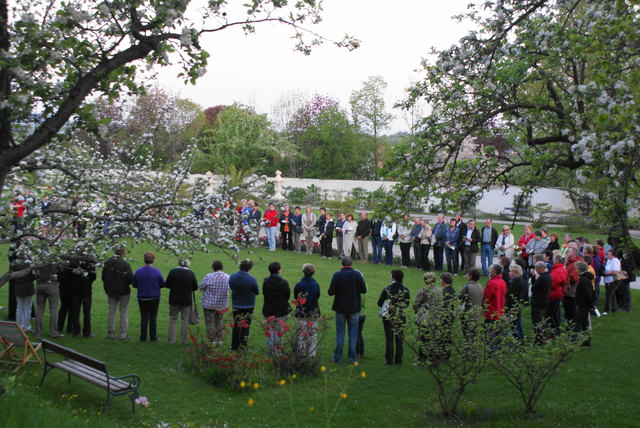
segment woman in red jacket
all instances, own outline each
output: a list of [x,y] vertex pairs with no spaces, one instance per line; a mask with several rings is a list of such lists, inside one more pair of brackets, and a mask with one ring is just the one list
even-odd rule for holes
[[553,265],[551,271],[551,289],[548,298],[545,315],[545,319],[550,319],[552,328],[555,330],[559,327],[561,321],[560,310],[560,303],[563,299],[565,294],[565,287],[568,286],[568,274],[564,265],[564,261],[560,253],[553,256]]

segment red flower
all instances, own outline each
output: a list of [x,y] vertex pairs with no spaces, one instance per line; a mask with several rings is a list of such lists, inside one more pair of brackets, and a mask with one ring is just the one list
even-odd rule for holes
[[295,306],[299,306],[300,304],[298,301],[294,300],[292,300],[292,302]]
[[265,334],[266,337],[269,338],[272,336],[272,333],[268,331],[266,331]]
[[278,319],[278,324],[282,326],[284,323],[284,322],[281,318],[279,321]]
[[304,305],[305,304],[307,299],[305,298],[300,298],[298,299],[300,303],[300,304]]
[[267,321],[271,322],[275,320],[275,316],[273,314],[271,317],[270,315],[267,319]]
[[287,324],[285,324],[284,327],[284,331],[288,331],[290,330],[290,326]]
[[195,344],[197,344],[197,340],[193,334],[190,334],[189,337],[191,341]]
[[307,323],[307,327],[313,327],[313,322],[310,321]]
[[282,332],[277,332],[277,334],[279,337],[283,337],[284,335],[284,333]]
[[230,328],[235,328],[235,325],[233,323],[229,323]]

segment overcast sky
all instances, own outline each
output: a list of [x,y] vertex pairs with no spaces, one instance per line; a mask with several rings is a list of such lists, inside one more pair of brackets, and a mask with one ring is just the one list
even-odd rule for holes
[[[361,87],[363,81],[373,75],[381,75],[388,83],[385,99],[388,110],[404,96],[404,91],[420,66],[421,59],[427,57],[430,47],[447,48],[470,30],[469,23],[459,24],[450,17],[465,11],[469,0],[324,0],[323,24],[311,28],[332,39],[341,39],[345,32],[361,40],[361,47],[352,52],[326,44],[316,48],[309,57],[293,51],[294,41],[290,39],[291,30],[276,24],[258,25],[255,34],[247,35],[239,28],[228,29],[207,37],[201,45],[211,54],[207,73],[194,85],[186,85],[176,77],[177,69],[163,69],[158,77],[161,85],[176,92],[182,97],[190,99],[205,107],[236,102],[252,105],[259,113],[269,113],[272,106],[282,94],[292,91],[309,95],[317,93],[333,96],[339,100],[343,108],[347,108],[351,92]],[[387,132],[406,131],[408,127],[398,111],[394,111],[396,118]]]

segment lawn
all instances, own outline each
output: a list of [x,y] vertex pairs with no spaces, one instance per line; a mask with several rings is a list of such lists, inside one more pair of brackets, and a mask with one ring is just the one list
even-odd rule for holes
[[[321,359],[328,367],[327,388],[323,377],[296,379],[293,385],[282,387],[265,385],[256,393],[239,393],[209,385],[204,379],[182,369],[185,358],[184,346],[166,344],[168,313],[167,291],[163,290],[159,322],[159,343],[139,342],[139,310],[132,300],[129,313],[131,339],[127,341],[106,339],[107,302],[100,280],[94,282],[93,313],[94,339],[63,337],[59,343],[107,362],[113,375],[136,373],[142,378],[141,393],[149,398],[151,405],[132,416],[126,398],[116,398],[107,415],[98,415],[104,396],[102,390],[76,379],[69,386],[65,374],[54,371],[49,374],[44,388],[36,388],[42,368],[32,364],[18,374],[14,395],[0,398],[0,411],[3,427],[21,427],[44,423],[48,426],[157,426],[161,421],[176,426],[286,426],[325,426],[324,395],[326,390],[329,408],[340,401],[332,423],[341,426],[409,426],[448,425],[438,415],[434,382],[425,370],[412,365],[415,357],[406,349],[405,364],[401,366],[383,366],[384,338],[382,324],[377,314],[376,301],[383,287],[389,283],[389,266],[357,264],[369,286],[364,332],[366,347],[364,358],[348,379],[352,366],[345,364],[337,365],[330,363],[334,345],[333,324],[321,349]],[[636,312],[618,313],[594,320],[592,347],[583,349],[551,381],[538,407],[539,417],[523,417],[517,392],[505,380],[492,370],[485,371],[464,397],[461,407],[466,423],[475,426],[636,426],[640,412],[636,404],[640,381],[637,366],[640,349],[640,315]],[[240,254],[254,261],[253,275],[259,280],[268,275],[267,265],[276,260],[282,263],[284,276],[292,286],[300,279],[302,263],[313,262],[323,294],[320,301],[322,312],[330,317],[332,300],[326,293],[332,273],[339,268],[339,261],[279,251],[272,253],[260,249]],[[191,266],[200,280],[209,270],[215,254],[201,254],[193,258]],[[409,268],[404,274],[413,299],[421,283],[422,272]],[[155,264],[166,275],[178,260],[173,256],[159,251]],[[266,349],[265,338],[254,324],[251,329],[250,347],[255,350]],[[150,248],[138,246],[128,253],[134,269],[142,265],[142,254]],[[532,334],[529,313],[523,315],[525,334]],[[224,257],[225,271],[232,273],[236,270],[232,260]],[[6,247],[0,249],[1,268],[6,269]],[[0,301],[6,306],[8,286],[0,289]],[[465,280],[457,276],[455,285],[458,290]],[[256,313],[260,313],[262,299],[259,295]],[[247,403],[250,397],[256,402],[251,408]],[[633,291],[633,299],[640,299],[640,293]],[[347,399],[340,400],[341,392],[347,392]],[[359,371],[366,371],[367,377],[361,379]]]

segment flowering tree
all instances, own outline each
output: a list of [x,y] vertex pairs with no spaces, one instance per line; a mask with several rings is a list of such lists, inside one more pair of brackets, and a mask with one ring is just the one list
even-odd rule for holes
[[[254,0],[234,9],[226,0],[209,0],[205,6],[191,13],[202,15],[192,20],[186,16],[190,0],[134,1],[73,0],[61,3],[51,2],[21,1],[12,5],[6,1],[0,2],[0,192],[4,189],[5,181],[12,167],[31,154],[50,143],[64,126],[73,120],[83,127],[96,129],[105,123],[97,123],[83,104],[89,95],[102,94],[112,99],[125,92],[139,93],[143,88],[138,77],[151,74],[154,65],[165,66],[172,62],[174,52],[183,65],[182,77],[192,82],[205,73],[209,55],[201,46],[201,38],[206,34],[219,32],[233,26],[240,26],[247,32],[253,32],[257,23],[274,22],[291,27],[297,42],[296,49],[309,54],[312,46],[326,39],[304,29],[302,25],[320,22],[321,1],[312,0],[297,1],[292,4],[285,0]],[[347,37],[342,41],[333,43],[352,49],[358,46],[357,40]]]
[[[628,238],[628,207],[639,195],[638,166],[640,159],[640,64],[637,1],[582,0],[484,1],[459,18],[473,21],[477,28],[447,50],[434,52],[435,62],[424,61],[425,79],[411,88],[404,106],[411,107],[418,99],[425,99],[434,109],[419,124],[421,140],[408,152],[396,157],[389,166],[401,183],[399,190],[401,197],[415,197],[444,189],[487,188],[497,185],[517,184],[530,188],[548,185],[559,185],[570,191],[590,191],[598,214],[608,224],[618,226]],[[504,150],[477,144],[478,137],[502,137],[510,145]]]

